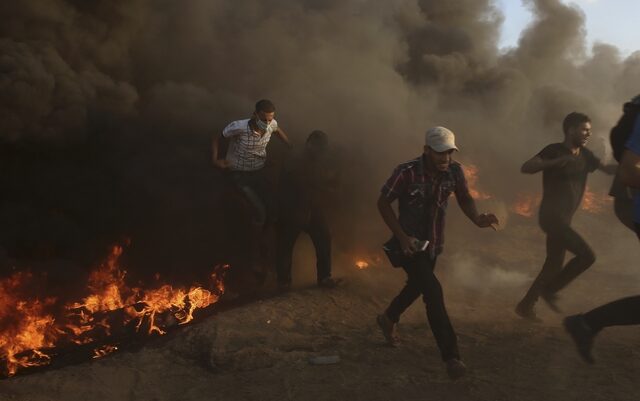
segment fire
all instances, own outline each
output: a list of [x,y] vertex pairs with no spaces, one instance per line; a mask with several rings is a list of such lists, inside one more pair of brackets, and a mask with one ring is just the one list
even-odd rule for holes
[[116,346],[110,345],[107,345],[96,348],[94,351],[94,355],[93,358],[95,359],[103,357],[117,351],[118,347]]
[[356,267],[361,270],[369,267],[369,263],[363,260],[357,260],[355,263]]
[[607,194],[601,192],[599,193],[591,191],[589,187],[587,187],[584,194],[581,209],[590,213],[598,214],[603,212],[605,208],[609,206],[613,199]]
[[[192,286],[187,289],[163,285],[155,289],[130,288],[125,284],[126,271],[119,268],[118,260],[123,251],[122,247],[115,245],[104,263],[91,273],[87,285],[90,295],[79,301],[59,306],[55,298],[37,299],[26,296],[22,293],[33,284],[34,278],[30,273],[19,272],[8,278],[0,281],[0,358],[6,364],[6,376],[15,375],[19,368],[48,365],[51,361],[53,349],[59,346],[73,344],[90,344],[101,338],[110,336],[115,323],[146,334],[164,334],[166,328],[187,323],[193,320],[195,311],[216,303],[224,292],[224,274],[229,265],[216,266],[210,277],[210,285],[205,288],[201,286]],[[99,346],[94,351],[94,358],[105,356],[117,350],[117,344]],[[62,307],[63,313],[55,314],[55,309]]]
[[524,193],[518,193],[516,198],[516,202],[512,205],[511,210],[515,213],[521,216],[526,217],[532,217],[535,213],[535,211],[540,203],[541,199],[541,195],[535,195]]
[[477,200],[485,200],[490,199],[493,197],[486,193],[481,192],[477,189],[477,185],[479,178],[479,172],[478,167],[472,164],[469,164],[464,166],[465,175],[471,196]]
[[[581,210],[594,214],[600,214],[607,208],[612,201],[612,198],[603,192],[594,192],[588,187],[586,187],[582,203]],[[534,214],[541,201],[541,194],[533,195],[529,193],[519,193],[514,204],[512,205],[511,210],[517,214],[526,217],[532,217]]]

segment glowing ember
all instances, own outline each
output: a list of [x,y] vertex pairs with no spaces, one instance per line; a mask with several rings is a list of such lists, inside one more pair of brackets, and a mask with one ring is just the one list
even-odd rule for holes
[[369,267],[369,263],[363,260],[359,260],[355,262],[355,266],[360,270],[365,269]]
[[608,194],[602,192],[598,193],[591,191],[589,187],[587,187],[584,194],[581,209],[590,213],[597,214],[601,213],[610,205],[613,200]]
[[117,351],[117,346],[109,345],[105,345],[94,350],[94,354],[93,358],[95,359],[103,357]]
[[516,198],[516,202],[512,205],[511,210],[515,213],[521,216],[526,217],[532,217],[541,201],[541,195],[535,195],[524,193],[519,193]]
[[[78,344],[88,344],[110,335],[115,319],[120,326],[132,327],[146,334],[164,334],[166,328],[192,321],[195,310],[207,307],[217,302],[224,291],[223,280],[227,265],[217,266],[210,277],[210,283],[206,289],[200,286],[193,286],[187,289],[163,285],[156,289],[129,288],[124,281],[127,272],[118,268],[118,260],[122,253],[122,247],[115,246],[105,262],[91,273],[87,285],[90,295],[79,301],[57,306],[56,298],[39,299],[25,295],[25,290],[33,286],[34,277],[29,273],[19,272],[10,277],[0,281],[0,357],[6,365],[6,376],[13,376],[21,367],[42,366],[51,363],[51,349],[61,345]],[[98,358],[116,351],[116,345],[106,345],[95,349],[93,358]],[[119,320],[108,316],[120,310]],[[64,313],[54,313],[62,307]]]
[[[602,213],[606,208],[610,206],[612,199],[609,195],[603,192],[594,192],[587,187],[584,194],[581,210],[594,214]],[[518,193],[516,201],[512,206],[511,209],[516,214],[526,217],[532,217],[535,213],[541,201],[541,194],[535,195],[525,193]]]
[[479,172],[478,167],[472,164],[468,164],[463,167],[470,193],[473,198],[477,200],[485,200],[493,198],[491,195],[481,192],[477,189],[477,185],[479,178]]

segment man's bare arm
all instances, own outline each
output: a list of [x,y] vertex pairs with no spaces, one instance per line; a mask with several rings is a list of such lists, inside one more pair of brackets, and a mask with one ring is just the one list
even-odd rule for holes
[[598,169],[606,174],[611,175],[615,175],[619,166],[616,164],[611,164],[605,165],[601,163],[600,163],[598,167]]
[[280,137],[282,141],[286,144],[287,144],[291,149],[292,145],[288,137],[284,131],[283,132],[282,128],[278,127],[276,131],[274,133]]
[[221,169],[225,169],[229,167],[229,163],[227,160],[218,158],[219,156],[220,141],[222,136],[221,134],[214,134],[212,141],[212,161],[213,165]]
[[378,209],[384,221],[394,235],[400,242],[402,249],[405,254],[411,254],[417,251],[415,245],[416,239],[407,235],[402,228],[389,200],[382,193],[377,202]]
[[558,158],[546,160],[537,155],[530,159],[525,162],[521,167],[521,172],[525,174],[534,174],[549,168],[557,167],[561,167],[573,159],[571,155],[560,156]]
[[456,198],[461,209],[466,216],[475,224],[479,227],[483,228],[488,227],[496,228],[495,226],[499,224],[499,222],[496,216],[492,214],[486,213],[479,214],[474,200],[470,195]]

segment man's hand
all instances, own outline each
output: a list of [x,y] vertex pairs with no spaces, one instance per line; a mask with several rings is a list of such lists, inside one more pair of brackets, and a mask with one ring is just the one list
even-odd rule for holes
[[490,227],[497,231],[497,226],[499,225],[499,221],[497,217],[493,214],[489,213],[483,213],[479,215],[478,215],[475,221],[475,224],[479,227],[483,228]]
[[553,161],[553,166],[558,168],[562,168],[563,167],[568,163],[572,162],[575,158],[573,155],[564,155],[552,160]]
[[402,250],[405,255],[410,256],[414,254],[417,251],[416,244],[418,241],[416,238],[405,235],[399,238],[400,245]]
[[214,166],[223,170],[227,169],[229,168],[231,164],[228,160],[224,159],[218,159],[213,161]]
[[602,164],[597,168],[606,174],[611,175],[615,175],[617,171],[618,167],[618,165],[616,164],[612,164],[604,165]]

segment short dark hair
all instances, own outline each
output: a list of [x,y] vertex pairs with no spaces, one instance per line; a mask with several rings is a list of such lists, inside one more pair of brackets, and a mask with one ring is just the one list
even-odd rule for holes
[[587,122],[591,122],[590,117],[583,113],[577,112],[572,112],[565,117],[563,121],[563,131],[566,136],[570,128],[573,128]]
[[306,141],[308,143],[316,143],[324,146],[328,145],[328,135],[324,132],[320,130],[313,130],[309,135]]
[[271,101],[267,99],[262,99],[255,103],[255,111],[257,112],[261,112],[270,113],[275,112],[275,106],[272,101]]

